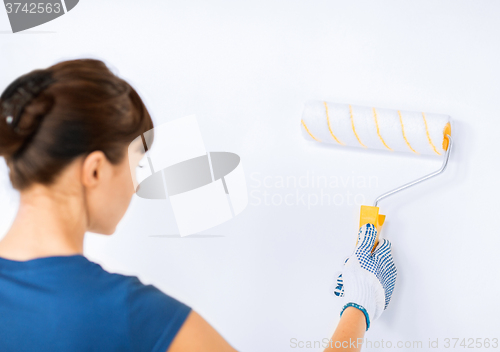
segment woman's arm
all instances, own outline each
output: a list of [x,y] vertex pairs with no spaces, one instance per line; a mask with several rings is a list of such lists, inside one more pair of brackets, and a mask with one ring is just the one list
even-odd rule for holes
[[397,272],[392,256],[391,243],[386,239],[381,240],[373,252],[372,251],[377,235],[377,230],[373,224],[365,224],[360,228],[357,245],[353,253],[345,262],[341,273],[338,277],[336,287],[334,292],[336,296],[343,297],[345,303],[341,311],[341,319],[326,351],[340,349],[346,351],[361,351],[364,333],[370,327],[370,323],[377,319],[388,306],[396,280]]
[[366,321],[364,313],[353,307],[348,307],[344,311],[337,327],[332,337],[328,347],[324,350],[325,352],[337,350],[350,351],[361,351],[362,341],[366,328]]
[[186,320],[174,339],[167,352],[197,352],[201,351],[208,352],[237,352],[212,326],[197,313],[193,310],[189,314]]

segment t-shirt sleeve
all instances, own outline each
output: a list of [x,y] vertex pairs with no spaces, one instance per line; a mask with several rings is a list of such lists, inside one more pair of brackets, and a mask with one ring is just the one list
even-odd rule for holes
[[168,348],[190,312],[190,307],[164,293],[152,285],[144,285],[137,277],[130,277],[129,293],[128,295],[130,336],[133,351],[144,352],[166,352]]

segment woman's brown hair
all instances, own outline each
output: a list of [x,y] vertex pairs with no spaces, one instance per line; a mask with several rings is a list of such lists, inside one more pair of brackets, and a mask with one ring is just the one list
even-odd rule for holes
[[91,59],[79,59],[59,63],[45,69],[35,70],[18,78],[7,87],[0,98],[0,156],[4,157],[10,170],[9,177],[14,188],[20,190],[26,189],[34,183],[49,185],[54,182],[57,175],[76,157],[88,154],[96,150],[102,151],[110,162],[115,165],[121,162],[127,153],[127,147],[136,137],[153,128],[153,122],[143,102],[136,91],[124,80],[112,73],[102,61]]

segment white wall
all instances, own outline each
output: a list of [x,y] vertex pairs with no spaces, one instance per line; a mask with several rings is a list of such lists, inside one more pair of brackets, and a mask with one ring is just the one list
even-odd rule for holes
[[[347,199],[349,193],[370,204],[381,193],[439,167],[440,159],[314,146],[302,140],[299,124],[303,101],[313,99],[449,114],[454,120],[455,149],[448,169],[443,176],[381,203],[381,210],[389,217],[382,233],[392,241],[399,274],[391,305],[365,336],[371,340],[422,341],[426,351],[429,339],[438,339],[442,350],[445,338],[499,338],[497,326],[500,315],[498,269],[500,238],[496,224],[499,212],[498,149],[500,79],[499,3],[495,1],[270,1],[110,1],[82,0],[76,8],[63,17],[23,33],[11,35],[6,13],[0,10],[0,84],[2,89],[20,74],[66,59],[87,57],[103,59],[140,91],[157,124],[190,114],[197,114],[207,150],[235,152],[241,156],[251,196],[248,208],[235,219],[197,235],[180,239],[168,202],[135,198],[114,236],[105,238],[90,233],[86,241],[86,254],[109,270],[136,275],[195,308],[240,351],[268,351],[321,350],[292,348],[289,339],[318,340],[330,336],[338,320],[339,303],[329,290],[336,268],[354,246],[359,207]],[[289,193],[314,200],[321,188],[258,186],[257,180],[277,181],[281,177],[303,178],[337,177],[340,185],[322,190],[347,200],[341,205],[309,205],[294,201],[292,205],[264,205],[264,190],[277,202]],[[12,204],[0,219],[2,233],[7,229],[14,213]],[[0,198],[4,209],[15,194],[7,189]],[[364,188],[350,182],[371,178],[372,186]]]

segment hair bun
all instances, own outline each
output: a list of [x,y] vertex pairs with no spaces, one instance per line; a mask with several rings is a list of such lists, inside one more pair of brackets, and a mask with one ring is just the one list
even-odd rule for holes
[[0,155],[10,155],[20,153],[23,148],[36,131],[42,119],[52,108],[54,101],[53,97],[41,93],[51,84],[54,82],[51,72],[46,70],[36,70],[19,77],[8,86],[0,96],[1,106],[1,118],[0,127],[3,131],[5,124],[10,131],[6,132],[7,136],[3,136],[3,132],[1,132],[5,143],[0,143]]

